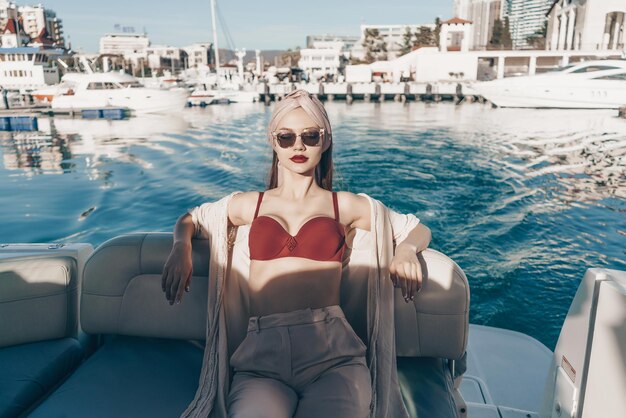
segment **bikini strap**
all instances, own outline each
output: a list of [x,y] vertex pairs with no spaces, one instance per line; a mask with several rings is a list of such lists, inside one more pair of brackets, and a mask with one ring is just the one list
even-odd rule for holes
[[252,219],[256,219],[258,214],[261,202],[263,198],[264,192],[260,192],[259,195],[257,204],[254,216],[254,218]]
[[339,213],[337,196],[336,192],[332,192],[333,203],[334,209],[335,219],[338,223],[339,221]]

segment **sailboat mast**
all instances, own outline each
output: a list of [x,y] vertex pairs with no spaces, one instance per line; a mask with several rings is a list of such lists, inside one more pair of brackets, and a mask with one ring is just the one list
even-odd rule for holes
[[219,86],[219,53],[217,33],[217,28],[215,16],[216,15],[215,8],[215,0],[210,0],[211,8],[212,27],[213,37],[213,41],[215,61],[215,65],[218,84]]

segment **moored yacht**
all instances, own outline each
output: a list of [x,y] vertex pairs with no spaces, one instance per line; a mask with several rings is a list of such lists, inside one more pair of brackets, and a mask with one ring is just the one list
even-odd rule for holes
[[547,108],[616,109],[626,104],[626,60],[597,60],[573,64],[552,72],[531,76],[512,77],[472,84],[472,89],[498,107],[539,108]]
[[181,110],[185,107],[188,93],[181,89],[166,90],[146,88],[134,77],[128,74],[117,72],[107,72],[105,73],[69,73],[64,76],[58,89],[51,102],[53,109],[79,110],[84,109],[121,108],[129,109],[137,113],[158,113]]

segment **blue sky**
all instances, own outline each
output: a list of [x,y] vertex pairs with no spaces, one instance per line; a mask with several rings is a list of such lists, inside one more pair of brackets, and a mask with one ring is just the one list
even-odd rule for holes
[[[303,0],[299,1],[275,0],[217,0],[220,11],[237,48],[258,49],[284,49],[305,46],[306,34],[333,34],[358,35],[360,23],[375,24],[430,23],[438,16],[445,19],[452,17],[452,0],[333,0]],[[105,33],[116,32],[114,25],[134,27],[140,33],[145,27],[152,44],[165,44],[181,47],[192,43],[211,40],[210,11],[209,0],[154,1],[142,0],[48,0],[41,0],[45,7],[52,9],[63,22],[65,37],[70,39],[73,49],[81,49],[85,52],[98,52],[100,37]],[[228,46],[221,31],[219,37],[220,48]],[[17,5],[30,4],[22,0],[16,0]]]

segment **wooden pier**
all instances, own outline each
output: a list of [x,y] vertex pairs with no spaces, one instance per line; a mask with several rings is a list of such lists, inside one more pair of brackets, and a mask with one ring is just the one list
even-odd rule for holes
[[284,96],[297,89],[303,89],[324,101],[344,100],[349,103],[356,101],[375,102],[394,101],[398,102],[415,101],[430,101],[435,102],[444,101],[453,101],[458,103],[464,100],[471,102],[479,98],[469,91],[467,84],[459,83],[416,83],[412,82],[392,83],[312,83],[300,84],[296,83],[282,84],[266,84],[260,87],[259,93],[261,101],[267,104],[273,101],[280,101]]

